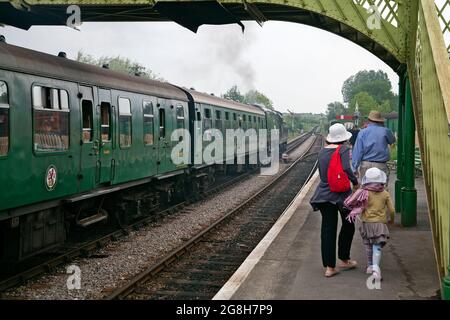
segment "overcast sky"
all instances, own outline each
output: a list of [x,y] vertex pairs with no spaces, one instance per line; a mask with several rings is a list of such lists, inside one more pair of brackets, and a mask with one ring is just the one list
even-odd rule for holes
[[262,27],[253,22],[245,23],[246,27],[244,35],[238,25],[212,26],[201,26],[196,34],[174,23],[169,22],[125,23],[84,23],[78,31],[65,27],[33,27],[27,31],[10,27],[0,28],[0,34],[5,35],[8,43],[53,54],[63,51],[67,52],[69,58],[75,58],[79,50],[97,57],[104,55],[120,55],[139,62],[172,83],[219,95],[235,84],[243,91],[256,89],[264,93],[273,101],[276,108],[281,111],[308,112],[318,113],[325,112],[327,104],[333,101],[342,101],[341,87],[343,82],[350,76],[363,69],[380,69],[388,73],[395,93],[397,92],[398,78],[391,68],[368,51],[345,39],[322,30],[298,24],[270,21]]

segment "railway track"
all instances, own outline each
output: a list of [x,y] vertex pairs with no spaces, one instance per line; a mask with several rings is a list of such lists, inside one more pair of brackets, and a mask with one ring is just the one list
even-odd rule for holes
[[124,286],[117,289],[104,298],[108,299],[211,299],[239,266],[267,232],[290,203],[302,186],[308,182],[317,165],[317,152],[322,146],[322,138],[317,136],[301,157],[295,161],[280,175],[264,188],[238,207],[234,209],[200,232],[195,236],[132,279]]
[[[24,268],[24,270],[0,280],[0,298],[2,297],[1,293],[11,288],[19,286],[27,281],[38,277],[46,273],[51,272],[60,266],[69,263],[79,257],[83,257],[88,256],[111,242],[116,241],[125,236],[134,230],[138,230],[163,217],[180,211],[193,202],[207,198],[240,182],[249,177],[252,173],[248,172],[241,175],[222,180],[219,184],[210,189],[195,199],[179,203],[173,206],[164,209],[123,228],[108,233],[94,239],[76,244],[69,247],[65,246],[58,250],[62,253],[51,255],[42,262],[31,264],[31,266]],[[297,147],[307,140],[310,135],[302,135],[292,143]]]
[[[305,137],[309,137],[311,133],[310,132],[299,135],[298,137],[297,137],[291,140],[288,145],[287,148],[286,152],[288,153],[292,151],[303,143]],[[314,128],[313,130],[315,130]]]

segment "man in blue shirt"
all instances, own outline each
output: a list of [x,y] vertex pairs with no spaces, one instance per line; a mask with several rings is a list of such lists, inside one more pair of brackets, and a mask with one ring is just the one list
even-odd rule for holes
[[352,153],[352,164],[353,170],[356,174],[359,167],[359,176],[362,180],[367,169],[374,167],[376,167],[386,173],[387,177],[389,177],[389,171],[386,163],[390,158],[389,145],[395,143],[395,138],[392,132],[388,128],[384,127],[384,121],[386,120],[381,117],[381,113],[377,111],[371,111],[368,118],[369,120],[369,125],[364,129],[359,132]]

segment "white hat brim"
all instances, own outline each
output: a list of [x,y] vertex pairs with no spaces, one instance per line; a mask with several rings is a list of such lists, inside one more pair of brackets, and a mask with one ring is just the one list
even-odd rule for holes
[[330,143],[335,143],[344,142],[348,140],[352,137],[352,134],[350,132],[346,131],[344,139],[333,139],[329,133],[327,136],[326,141]]
[[374,179],[368,178],[365,175],[362,179],[361,184],[364,185],[370,183],[379,183],[386,184],[387,178],[387,176],[385,172],[381,170],[380,169],[381,173],[380,177],[378,177]]

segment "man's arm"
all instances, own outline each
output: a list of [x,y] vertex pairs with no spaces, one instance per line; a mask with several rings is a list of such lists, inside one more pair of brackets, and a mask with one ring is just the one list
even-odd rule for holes
[[388,144],[392,144],[396,141],[395,137],[390,129],[386,128],[386,136]]
[[359,166],[362,159],[363,145],[362,136],[363,138],[363,132],[359,132],[354,146],[352,152],[352,168],[354,172],[356,172]]

